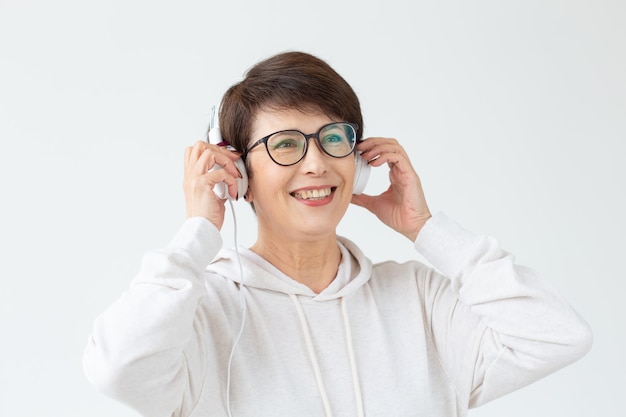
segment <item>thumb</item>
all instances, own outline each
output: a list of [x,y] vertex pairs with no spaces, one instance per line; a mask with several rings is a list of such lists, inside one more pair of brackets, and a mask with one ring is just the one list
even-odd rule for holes
[[351,203],[361,207],[365,208],[370,211],[371,211],[370,207],[371,207],[375,199],[374,197],[369,195],[363,194],[353,194],[352,196]]

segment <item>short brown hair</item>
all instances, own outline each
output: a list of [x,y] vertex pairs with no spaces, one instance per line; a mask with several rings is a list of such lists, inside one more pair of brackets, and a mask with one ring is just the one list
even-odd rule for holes
[[362,139],[363,123],[359,100],[351,86],[332,68],[324,61],[310,54],[301,52],[285,52],[273,56],[258,63],[248,70],[243,80],[228,89],[221,102],[219,119],[222,136],[232,146],[242,153],[251,141],[252,125],[257,112],[264,109],[295,109],[303,111],[318,111],[332,118],[355,123],[359,126],[357,133],[357,140]]

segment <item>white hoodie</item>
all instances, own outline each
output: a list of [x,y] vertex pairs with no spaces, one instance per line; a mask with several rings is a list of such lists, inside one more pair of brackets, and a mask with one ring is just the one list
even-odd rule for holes
[[[589,327],[549,284],[530,269],[514,264],[513,257],[501,249],[493,238],[472,235],[440,213],[428,221],[414,244],[436,270],[415,261],[401,264],[389,262],[373,265],[351,241],[339,238],[342,260],[336,278],[320,295],[288,277],[253,252],[240,248],[244,281],[242,288],[240,270],[234,250],[223,250],[219,231],[204,218],[189,218],[167,248],[148,253],[129,289],[97,319],[83,359],[88,379],[108,394],[150,417],[227,416],[227,401],[234,417],[253,416],[319,417],[392,416],[449,417],[467,415],[467,408],[477,406],[534,381],[578,359],[589,350],[592,337]],[[231,388],[227,390],[229,356],[242,323],[240,289],[246,305],[244,330],[232,359]]]

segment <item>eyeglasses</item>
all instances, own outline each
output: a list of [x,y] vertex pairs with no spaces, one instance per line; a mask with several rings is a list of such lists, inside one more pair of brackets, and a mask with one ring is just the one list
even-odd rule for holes
[[264,142],[267,151],[271,159],[277,164],[283,166],[288,166],[296,164],[304,158],[308,148],[308,139],[315,138],[321,150],[329,156],[337,158],[342,158],[347,156],[352,153],[355,147],[358,127],[357,124],[345,122],[336,122],[322,126],[317,133],[309,134],[305,134],[297,130],[285,130],[276,132],[262,138],[257,141],[245,150],[244,157],[254,148]]

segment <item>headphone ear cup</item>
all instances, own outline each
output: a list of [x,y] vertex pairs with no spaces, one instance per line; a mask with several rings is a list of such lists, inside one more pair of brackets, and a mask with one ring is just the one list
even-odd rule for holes
[[369,178],[371,167],[365,159],[361,157],[360,153],[355,153],[355,177],[354,181],[353,194],[362,194],[367,184]]
[[243,197],[247,193],[248,187],[248,178],[244,160],[240,158],[234,161],[234,162],[242,177],[237,179],[238,193],[238,197]]

